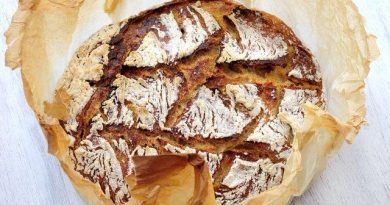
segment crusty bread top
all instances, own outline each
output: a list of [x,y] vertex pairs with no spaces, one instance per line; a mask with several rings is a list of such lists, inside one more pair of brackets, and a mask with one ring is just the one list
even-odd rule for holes
[[124,177],[133,173],[132,156],[155,155],[173,153],[197,153],[207,162],[213,181],[217,200],[222,204],[239,204],[248,197],[280,184],[286,160],[291,150],[292,133],[290,126],[278,119],[278,112],[284,112],[299,123],[303,121],[302,104],[309,102],[324,108],[321,77],[314,58],[286,25],[275,17],[263,12],[251,10],[227,1],[217,0],[213,1],[187,1],[173,2],[117,24],[108,26],[100,30],[81,46],[74,56],[58,88],[65,90],[72,99],[68,109],[70,118],[60,123],[74,142],[69,149],[74,165],[74,170],[93,183],[97,183],[109,199],[118,204],[127,202],[131,197]]

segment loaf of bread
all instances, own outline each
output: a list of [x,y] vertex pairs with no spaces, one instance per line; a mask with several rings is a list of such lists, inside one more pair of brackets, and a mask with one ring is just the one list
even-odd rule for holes
[[72,141],[69,151],[74,170],[91,182],[99,185],[106,197],[116,204],[126,203],[131,199],[130,187],[123,178],[134,173],[133,156],[142,156],[195,153],[202,157],[207,164],[213,181],[216,199],[219,204],[234,205],[241,203],[247,198],[282,183],[285,163],[290,154],[293,137],[291,128],[277,116],[280,111],[298,123],[303,121],[302,105],[307,102],[324,108],[321,76],[316,61],[309,50],[300,41],[289,27],[276,17],[264,12],[251,10],[226,0],[200,1],[185,0],[173,2],[113,25],[108,25],[94,34],[77,50],[59,84],[57,92],[66,92],[70,99],[69,118],[59,122]]

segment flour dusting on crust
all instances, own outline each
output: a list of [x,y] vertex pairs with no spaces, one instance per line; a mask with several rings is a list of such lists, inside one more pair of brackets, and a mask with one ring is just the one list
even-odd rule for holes
[[[205,138],[224,138],[233,136],[234,134],[241,133],[244,127],[260,113],[262,109],[265,109],[264,104],[261,99],[257,95],[257,86],[249,83],[244,85],[226,85],[226,91],[228,98],[223,97],[218,90],[212,90],[204,86],[199,89],[197,94],[191,105],[185,113],[182,119],[176,125],[177,130],[186,138],[193,137],[199,135]],[[238,103],[242,104],[250,111],[247,113],[242,112],[235,108]]]
[[169,129],[165,127],[165,122],[169,111],[178,98],[179,88],[182,82],[182,78],[177,76],[172,79],[165,77],[162,72],[158,71],[156,75],[152,77],[135,79],[126,77],[121,75],[114,81],[113,85],[117,87],[116,94],[121,102],[128,101],[136,108],[136,127],[141,129],[152,130],[154,125],[155,125],[156,121],[161,129]]
[[119,102],[118,97],[116,93],[112,93],[110,99],[107,100],[102,103],[103,113],[107,116],[107,120],[106,124],[111,124],[118,125],[122,124],[130,128],[134,124],[133,117],[133,112],[126,106],[124,102]]
[[59,84],[59,89],[64,89],[72,99],[69,106],[69,119],[66,125],[66,131],[76,131],[78,126],[76,119],[77,116],[93,94],[96,88],[90,85],[87,81],[96,81],[100,79],[103,74],[103,66],[108,63],[108,55],[110,47],[109,42],[114,35],[118,34],[121,24],[113,24],[103,28],[91,37],[77,50],[72,59]]
[[319,91],[315,90],[303,89],[290,89],[286,88],[285,90],[284,88],[284,95],[281,102],[279,109],[279,112],[283,112],[287,113],[290,118],[295,120],[295,122],[299,124],[303,122],[304,116],[303,109],[302,105],[308,102],[312,104],[317,105],[322,108],[323,108],[323,99],[322,95]]
[[285,147],[288,137],[292,135],[290,126],[282,122],[281,122],[279,118],[275,118],[268,121],[264,119],[261,120],[257,126],[253,133],[250,134],[247,140],[247,141],[254,142],[260,142],[265,143],[270,145],[271,149],[271,150],[279,152]]
[[228,16],[235,26],[239,34],[240,40],[235,39],[230,33],[225,33],[225,37],[222,43],[222,49],[221,54],[217,62],[220,63],[228,63],[236,61],[245,60],[275,60],[288,54],[287,53],[288,46],[281,35],[277,34],[274,36],[270,36],[263,31],[262,28],[261,22],[249,23],[245,18],[240,15],[240,9]]
[[229,172],[222,182],[222,185],[226,187],[228,191],[218,192],[216,194],[216,198],[219,203],[225,205],[233,205],[240,204],[245,199],[268,189],[276,185],[280,184],[282,179],[283,171],[285,165],[282,163],[274,163],[269,159],[260,159],[256,161],[250,161],[244,160],[239,157],[236,157],[231,167]]
[[[270,145],[271,150],[276,151],[279,153],[278,157],[286,159],[291,151],[286,145],[288,138],[292,136],[292,132],[290,126],[282,121],[277,117],[271,115],[271,119],[261,119],[258,124],[255,130],[248,136],[247,141],[250,142],[258,142],[265,143]],[[304,115],[302,107],[304,103],[308,102],[321,107],[323,103],[321,94],[317,90],[301,89],[290,89],[286,88],[279,108],[279,112],[283,112],[287,113],[289,117],[297,123],[302,123]]]
[[288,76],[303,80],[307,80],[311,82],[321,82],[322,78],[321,79],[321,74],[319,70],[319,65],[317,61],[306,49],[302,48],[296,48],[295,50],[295,54],[292,60],[293,69],[288,73]]
[[211,14],[200,7],[202,3],[198,2],[197,1],[196,5],[192,5],[191,8],[195,10],[195,11],[199,13],[205,22],[207,29],[207,30],[209,34],[213,34],[219,30],[221,29],[221,28],[218,23]]
[[[208,37],[220,29],[220,26],[211,14],[196,5],[191,5],[181,9],[181,13],[185,12],[190,15],[184,17],[183,25],[179,25],[177,21],[176,21],[172,12],[161,14],[158,19],[158,23],[162,26],[152,26],[152,30],[147,33],[138,49],[130,52],[126,59],[124,64],[128,66],[141,67],[152,67],[158,64],[168,64],[178,59],[191,55],[200,45],[206,41]],[[205,22],[207,28],[203,28],[199,17],[193,10],[199,13]],[[164,28],[163,31],[160,27]],[[181,30],[182,27],[183,33]]]
[[[112,195],[116,196],[114,199],[115,203],[122,203],[126,201],[125,199],[130,198],[128,188],[123,176],[121,167],[119,162],[116,157],[116,155],[110,144],[103,138],[95,137],[96,138],[86,139],[81,142],[80,145],[74,152],[75,170],[79,172],[83,175],[87,177],[93,182],[99,184],[108,199]],[[102,181],[104,183],[99,183]]]
[[123,125],[129,127],[127,128],[131,128],[134,123],[133,118],[133,112],[127,108],[127,106],[122,102],[118,102],[118,97],[114,94],[116,93],[112,93],[110,99],[107,100],[102,103],[102,106],[103,112],[107,118],[107,120],[104,120],[101,114],[98,114],[93,117],[92,120],[90,132],[90,135],[99,135],[97,131],[103,130],[103,126],[106,125]]

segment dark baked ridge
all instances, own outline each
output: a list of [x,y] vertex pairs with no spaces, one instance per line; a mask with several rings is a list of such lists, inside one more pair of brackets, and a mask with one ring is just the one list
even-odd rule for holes
[[[88,85],[94,88],[93,94],[77,116],[77,130],[70,130],[67,126],[70,122],[61,122],[67,133],[75,138],[74,146],[70,147],[76,171],[93,182],[98,183],[104,192],[116,203],[125,203],[131,197],[123,177],[132,173],[131,155],[149,155],[171,153],[198,153],[206,159],[212,173],[217,199],[221,204],[236,204],[253,195],[280,183],[284,165],[291,147],[292,135],[289,126],[279,121],[277,115],[281,110],[300,120],[303,114],[300,105],[308,101],[321,107],[325,105],[322,99],[322,84],[316,63],[311,54],[286,25],[275,17],[266,13],[250,10],[227,1],[217,0],[200,2],[190,1],[173,2],[157,9],[145,12],[121,24],[121,30],[109,40],[108,44],[110,48],[107,62],[103,63],[101,78],[87,79]],[[182,39],[186,39],[186,21],[193,26],[199,24],[206,39],[194,48],[187,49],[185,44],[183,54],[178,51],[172,56],[167,50],[164,57],[150,56],[150,66],[145,65],[147,61],[136,58],[155,51],[142,51],[142,45],[146,38],[156,38],[167,45],[176,38],[165,34],[171,30],[161,20],[161,14],[169,20],[171,12],[180,29]],[[241,36],[242,28],[237,26],[237,22],[248,25],[258,31],[249,39],[257,39],[260,43],[258,48]],[[221,117],[213,127],[206,128],[192,127],[197,119],[206,120],[209,116],[211,120]],[[196,7],[212,15],[221,27],[211,29],[206,19]],[[237,184],[231,170],[240,170],[250,178]],[[155,92],[159,95],[154,96],[158,102],[149,102],[146,96]],[[257,99],[251,103],[240,95],[244,92],[250,94],[251,99]],[[263,43],[275,42],[276,46],[261,47]],[[230,44],[228,35],[237,42]],[[101,167],[90,166],[91,163],[99,163]],[[222,127],[226,121],[229,129]],[[247,167],[254,171],[244,172]],[[272,167],[267,171],[263,166]],[[98,47],[105,42],[97,42]],[[196,102],[205,107],[197,107]],[[205,121],[199,121],[207,127]],[[219,116],[221,112],[227,114]]]

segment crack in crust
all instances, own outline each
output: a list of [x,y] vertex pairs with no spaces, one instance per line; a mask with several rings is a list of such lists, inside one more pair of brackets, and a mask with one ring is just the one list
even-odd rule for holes
[[287,26],[275,17],[260,11],[253,11],[224,0],[213,0],[196,2],[188,0],[170,4],[145,13],[116,25],[109,25],[91,37],[76,53],[57,90],[64,90],[72,97],[69,106],[70,120],[61,124],[67,133],[75,139],[70,151],[75,170],[93,183],[98,184],[107,197],[117,204],[126,203],[131,197],[124,177],[133,174],[132,157],[173,153],[197,153],[206,161],[213,179],[216,198],[220,204],[240,204],[247,198],[281,183],[285,163],[291,151],[292,134],[290,126],[279,119],[278,114],[284,112],[299,123],[303,120],[302,104],[309,102],[323,108],[321,77],[315,60]]

